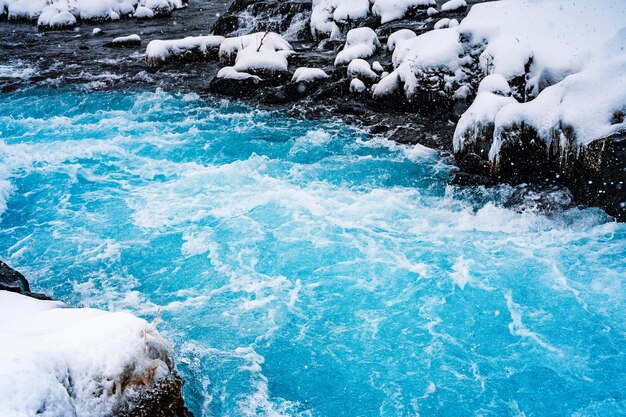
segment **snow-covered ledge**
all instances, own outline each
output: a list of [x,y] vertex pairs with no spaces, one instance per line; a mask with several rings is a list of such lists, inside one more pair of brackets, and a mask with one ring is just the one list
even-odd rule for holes
[[82,308],[70,308],[60,301],[40,300],[14,292],[0,290],[0,393],[0,409],[5,417],[48,416],[108,416],[113,415],[190,416],[184,406],[181,393],[182,383],[175,370],[170,346],[149,323],[128,313]]

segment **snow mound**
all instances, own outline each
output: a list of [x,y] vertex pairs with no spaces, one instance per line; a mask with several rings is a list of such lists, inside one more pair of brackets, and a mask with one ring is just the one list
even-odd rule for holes
[[224,40],[224,37],[218,36],[200,36],[194,37],[190,36],[182,39],[166,40],[154,40],[149,43],[146,49],[145,58],[150,65],[158,65],[174,59],[178,59],[188,57],[206,57],[212,54],[217,55],[217,51]]
[[300,67],[296,69],[292,78],[292,82],[313,82],[318,80],[325,79],[329,78],[329,76],[324,70],[317,68]]
[[172,349],[147,322],[127,313],[113,313],[87,308],[67,308],[62,302],[37,300],[22,295],[0,290],[0,408],[5,416],[15,417],[40,415],[45,416],[101,416],[112,415],[116,409],[141,388],[153,385],[173,372]]

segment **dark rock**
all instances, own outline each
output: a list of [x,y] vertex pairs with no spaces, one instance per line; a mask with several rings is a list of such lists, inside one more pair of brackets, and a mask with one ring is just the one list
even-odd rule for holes
[[174,370],[168,377],[161,380],[154,385],[137,390],[135,394],[130,397],[129,401],[118,407],[114,412],[114,417],[193,417],[193,414],[186,408],[182,394],[183,381]]
[[31,292],[29,284],[25,277],[19,272],[10,267],[2,261],[0,261],[0,290],[4,290],[18,293],[23,295],[42,300],[50,300],[52,299],[44,294]]
[[140,38],[136,37],[128,36],[130,37],[124,37],[117,39],[112,40],[114,41],[104,43],[103,46],[113,48],[132,48],[141,46],[141,42]]
[[5,263],[2,261],[0,261],[0,290],[4,290],[23,294],[24,293],[30,292],[29,283],[23,275],[17,271],[11,268]]
[[287,32],[295,39],[311,39],[309,20],[311,12],[311,2],[294,0],[283,1],[277,0],[235,0],[231,5],[226,13],[215,22],[211,29],[212,33],[223,36],[238,36],[258,32],[270,31],[283,34]]

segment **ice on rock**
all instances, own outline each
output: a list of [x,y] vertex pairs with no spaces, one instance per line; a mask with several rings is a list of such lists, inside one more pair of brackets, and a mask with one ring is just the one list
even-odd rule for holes
[[[483,50],[478,62],[484,74],[498,74],[507,80],[523,80],[516,97],[522,97],[529,102],[504,106],[498,111],[490,158],[496,162],[503,138],[503,133],[517,125],[523,124],[533,128],[548,145],[556,145],[561,151],[586,145],[596,139],[604,138],[625,130],[622,123],[614,123],[621,118],[615,116],[626,108],[626,83],[624,62],[626,58],[626,8],[620,0],[607,1],[601,8],[594,0],[581,0],[574,3],[566,3],[556,0],[538,2],[527,0],[509,0],[475,5],[457,28],[449,29],[470,40],[471,46],[482,46]],[[484,106],[485,98],[480,96],[480,101]]]
[[147,322],[130,314],[119,312],[113,313],[87,308],[67,308],[63,303],[54,301],[42,301],[6,291],[0,291],[0,378],[3,388],[0,392],[0,408],[3,416],[24,417],[37,415],[48,416],[69,416],[78,415],[101,416],[112,415],[118,407],[143,388],[152,386],[173,372],[172,349]]
[[313,82],[322,79],[326,79],[330,77],[324,70],[317,68],[300,67],[296,69],[292,78],[292,82]]
[[111,42],[104,45],[109,46],[116,46],[120,47],[133,46],[138,46],[141,44],[141,40],[140,36],[136,34],[126,36],[118,37],[114,38]]
[[154,40],[149,43],[146,49],[145,57],[147,62],[151,65],[155,65],[169,61],[173,59],[189,56],[196,56],[205,57],[213,53],[216,54],[225,37],[208,35],[210,36],[192,36],[181,39],[165,40]]
[[378,79],[378,75],[372,70],[370,64],[366,60],[360,59],[356,59],[351,61],[347,68],[347,74],[349,78],[358,78],[368,80],[374,80]]
[[343,50],[338,53],[334,62],[335,66],[340,66],[347,65],[355,59],[363,59],[368,58],[373,55],[380,44],[379,40],[375,32],[370,27],[363,27],[361,28],[353,29],[348,32]]

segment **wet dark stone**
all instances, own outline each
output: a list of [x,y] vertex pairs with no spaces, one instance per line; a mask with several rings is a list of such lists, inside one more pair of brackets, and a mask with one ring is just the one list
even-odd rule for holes
[[0,290],[4,290],[13,292],[22,293],[30,292],[29,284],[25,277],[17,271],[11,268],[5,263],[2,261],[0,261]]
[[114,411],[114,417],[193,417],[193,415],[185,406],[182,394],[183,381],[175,371],[169,376],[161,380],[153,386],[142,389],[127,402]]

